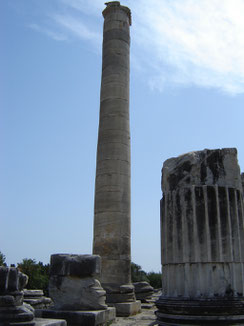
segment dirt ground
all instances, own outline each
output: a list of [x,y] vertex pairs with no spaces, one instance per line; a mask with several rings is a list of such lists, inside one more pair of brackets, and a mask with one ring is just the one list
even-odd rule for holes
[[142,309],[142,312],[134,316],[126,317],[117,317],[115,321],[110,325],[112,326],[150,326],[157,325],[156,321],[156,317],[154,313],[156,309],[156,307],[155,306],[150,309]]

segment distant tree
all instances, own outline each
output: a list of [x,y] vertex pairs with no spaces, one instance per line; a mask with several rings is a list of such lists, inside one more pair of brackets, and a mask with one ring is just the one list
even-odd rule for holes
[[147,277],[150,284],[150,285],[156,289],[162,288],[162,274],[160,272],[156,273],[152,271],[152,272],[147,273]]
[[148,283],[147,273],[146,272],[142,270],[141,266],[136,264],[132,262],[131,263],[131,274],[132,282],[134,282],[147,281]]
[[46,295],[48,294],[48,290],[49,270],[49,265],[45,265],[41,262],[36,263],[35,259],[30,259],[24,258],[21,263],[18,263],[18,267],[20,271],[27,275],[29,278],[27,286],[27,289],[42,289]]
[[6,266],[6,259],[5,255],[1,252],[0,253],[0,266]]

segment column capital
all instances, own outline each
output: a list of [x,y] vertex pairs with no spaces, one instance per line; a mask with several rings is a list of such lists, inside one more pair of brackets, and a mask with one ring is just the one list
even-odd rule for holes
[[120,5],[120,2],[118,1],[114,1],[110,2],[106,2],[105,5],[107,6],[102,12],[104,19],[107,14],[112,12],[113,10],[114,12],[119,9],[124,11],[128,16],[129,20],[129,24],[131,27],[132,22],[131,15],[131,11],[128,7]]

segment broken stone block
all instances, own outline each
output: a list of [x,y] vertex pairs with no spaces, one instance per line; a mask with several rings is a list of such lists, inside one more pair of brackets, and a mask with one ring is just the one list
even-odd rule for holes
[[51,256],[49,288],[49,294],[54,302],[54,309],[61,310],[100,310],[108,308],[105,303],[106,297],[106,293],[101,286],[100,282],[94,278],[95,275],[99,275],[101,268],[101,258],[96,255],[79,255],[57,254]]
[[234,148],[224,148],[226,149],[210,150],[206,149],[202,151],[197,151],[184,154],[178,157],[169,159],[164,162],[162,173],[162,190],[164,193],[192,185],[201,186],[214,185],[226,187],[227,186],[239,189],[241,184],[240,170],[237,159],[237,150]]
[[152,295],[154,294],[154,290],[153,288],[148,282],[144,281],[142,282],[137,282],[133,283],[134,287],[135,287],[135,291],[136,299],[141,301],[143,303],[149,303],[152,299]]
[[13,267],[2,267],[1,265],[0,270],[0,325],[3,326],[41,326],[67,326],[66,322],[61,320],[56,320],[50,321],[42,319],[38,320],[34,319],[34,309],[30,305],[23,303],[23,289],[26,285],[28,281],[28,277],[24,274],[20,272],[17,268]]
[[115,319],[115,308],[108,308],[105,302],[106,298],[106,293],[99,281],[95,278],[100,275],[101,265],[101,258],[97,255],[79,255],[57,254],[51,256],[51,266],[50,264],[51,275],[49,281],[49,294],[53,301],[53,306],[47,309],[37,309],[35,313],[37,317],[54,318],[64,318],[67,322],[69,326],[84,325],[90,326],[103,325]]
[[31,325],[34,318],[33,313],[27,308],[23,304],[23,288],[27,283],[28,277],[20,272],[17,268],[11,267],[5,267],[1,266],[0,271],[0,321],[4,323],[9,324],[15,322],[26,322],[27,325]]
[[217,325],[244,325],[244,295],[243,291],[244,275],[242,271],[244,260],[244,233],[243,224],[244,220],[242,179],[237,159],[237,150],[233,148],[206,150],[188,153],[164,162],[162,173],[162,182],[163,198],[161,202],[161,224],[162,282],[162,294],[156,303],[158,310],[156,314],[159,325],[173,325],[177,324],[204,325],[212,324]]
[[51,256],[50,275],[63,276],[72,276],[81,278],[88,277],[94,277],[100,274],[101,270],[101,260],[100,256],[96,255],[83,255],[61,254],[55,254]]
[[49,286],[49,293],[54,302],[54,309],[61,310],[102,310],[107,308],[107,305],[105,303],[106,293],[101,286],[99,281],[91,277],[82,278],[82,279],[76,277],[70,276],[54,276],[54,275],[50,277]]

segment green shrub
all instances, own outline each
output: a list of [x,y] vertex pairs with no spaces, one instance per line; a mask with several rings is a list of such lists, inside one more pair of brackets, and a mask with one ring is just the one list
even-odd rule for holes
[[18,263],[18,267],[20,271],[27,275],[29,278],[27,286],[26,285],[27,289],[39,289],[43,290],[45,295],[48,295],[49,270],[49,264],[45,265],[41,262],[36,263],[35,259],[29,259],[25,258],[21,263]]
[[149,281],[150,285],[156,289],[162,288],[162,275],[159,271],[158,273],[153,272],[149,272],[148,274],[147,272],[147,277]]
[[141,266],[138,265],[132,262],[131,263],[131,278],[133,283],[135,282],[146,281],[148,282],[147,274],[146,272],[142,270]]
[[6,258],[4,254],[0,251],[0,266],[6,266]]

